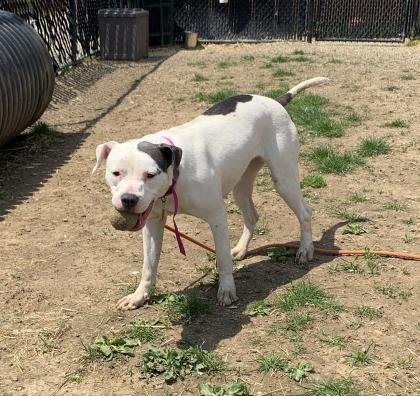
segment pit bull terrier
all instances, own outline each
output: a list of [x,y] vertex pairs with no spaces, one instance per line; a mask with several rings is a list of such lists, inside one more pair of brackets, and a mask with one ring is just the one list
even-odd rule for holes
[[[106,181],[112,191],[112,203],[117,210],[129,211],[139,216],[133,231],[142,229],[143,236],[144,258],[141,282],[135,292],[124,297],[117,303],[117,308],[125,310],[136,309],[147,301],[155,282],[162,244],[166,213],[185,213],[205,220],[210,226],[214,238],[219,276],[217,299],[220,305],[228,305],[237,300],[235,284],[232,272],[232,257],[239,260],[245,257],[258,217],[252,198],[253,184],[259,170],[265,165],[269,167],[276,190],[294,213],[300,223],[301,240],[296,259],[299,263],[313,259],[313,250],[311,223],[311,209],[303,200],[299,183],[298,160],[299,140],[296,128],[284,107],[302,90],[327,82],[327,78],[317,77],[298,84],[276,100],[257,95],[240,95],[231,97],[215,105],[193,120],[182,125],[122,143],[112,141],[99,145],[96,149],[96,163],[93,173],[106,161]],[[242,213],[244,221],[243,233],[235,247],[230,250],[227,216],[224,199],[232,190],[235,201]]]

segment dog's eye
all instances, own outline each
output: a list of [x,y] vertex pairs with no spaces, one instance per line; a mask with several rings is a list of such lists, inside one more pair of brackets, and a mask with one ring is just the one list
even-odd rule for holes
[[114,171],[116,172],[112,172],[113,175],[117,177],[120,176],[120,172],[118,171]]
[[147,178],[150,179],[156,176],[156,174],[148,173],[147,174]]

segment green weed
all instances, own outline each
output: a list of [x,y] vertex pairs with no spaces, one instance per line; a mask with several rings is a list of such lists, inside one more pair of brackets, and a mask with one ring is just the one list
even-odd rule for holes
[[192,81],[197,82],[208,81],[209,79],[203,75],[198,73],[195,73],[193,78]]
[[365,202],[368,200],[366,196],[366,195],[357,192],[352,194],[347,198],[346,202],[351,203],[360,203]]
[[290,61],[290,59],[286,56],[278,55],[278,56],[271,58],[271,62],[276,63],[285,63]]
[[298,382],[299,382],[310,373],[313,372],[313,368],[304,362],[300,362],[296,365],[294,365],[290,362],[283,359],[277,354],[273,352],[261,356],[258,360],[259,366],[259,370],[265,373],[275,372],[281,370],[285,372],[290,378]]
[[408,299],[412,294],[411,290],[408,290],[402,289],[398,286],[391,284],[387,284],[382,286],[378,285],[377,284],[376,289],[384,295],[392,299],[396,299],[399,298],[405,301],[409,300]]
[[355,311],[356,315],[362,318],[368,318],[370,319],[379,318],[382,316],[382,312],[379,310],[372,307],[362,305],[362,306],[357,307]]
[[416,222],[415,221],[411,216],[409,219],[402,220],[402,223],[408,225],[415,225]]
[[312,305],[321,310],[326,311],[336,316],[343,308],[341,304],[337,302],[334,298],[322,290],[317,286],[311,282],[307,281],[295,282],[286,292],[281,295],[277,303],[277,307],[284,311],[291,311],[296,308],[308,305]]
[[126,337],[137,340],[142,343],[148,342],[154,340],[158,340],[163,339],[163,335],[157,326],[159,325],[159,320],[150,321],[146,321],[142,319],[136,319],[131,325],[124,333]]
[[287,261],[291,258],[294,258],[296,254],[296,250],[292,248],[282,247],[276,247],[274,248],[270,248],[268,251],[268,257],[274,262],[283,262]]
[[182,381],[187,374],[212,374],[220,372],[224,370],[224,364],[220,357],[213,353],[197,347],[191,347],[186,350],[178,350],[166,348],[159,348],[150,344],[147,350],[142,357],[141,366],[141,372],[147,378],[163,375],[166,383],[174,383],[179,377]]
[[306,328],[308,324],[314,321],[314,317],[308,312],[305,312],[301,313],[293,313],[288,316],[285,324],[283,328],[284,330],[293,332],[297,332],[301,331]]
[[352,223],[359,222],[363,222],[367,221],[367,218],[355,212],[352,212],[345,208],[342,208],[335,211],[335,215],[341,219]]
[[308,154],[308,158],[313,161],[317,168],[322,173],[331,174],[345,174],[364,164],[364,160],[355,152],[347,152],[341,153],[328,146],[317,146]]
[[200,92],[195,95],[195,100],[201,102],[207,102],[211,104],[213,104],[219,102],[237,94],[237,91],[234,90],[229,88],[225,88],[218,91],[211,93],[207,94]]
[[217,64],[217,67],[221,69],[225,69],[230,67],[234,65],[236,63],[229,61],[222,61]]
[[394,92],[400,89],[398,86],[393,85],[389,85],[384,88],[384,89],[391,92]]
[[43,135],[48,136],[53,135],[57,132],[46,123],[44,122],[37,122],[32,126],[31,131],[32,134]]
[[254,230],[254,234],[257,235],[267,235],[270,231],[269,226],[268,228],[268,223],[265,221],[261,222],[261,223],[256,225]]
[[92,360],[99,360],[97,359],[111,360],[115,357],[119,355],[125,355],[133,357],[134,355],[133,348],[139,345],[139,341],[130,339],[120,338],[110,339],[105,336],[99,337],[93,342],[88,345],[84,345],[85,350],[88,356]]
[[345,63],[342,59],[334,58],[330,60],[329,63],[336,64],[343,64]]
[[242,61],[247,62],[253,62],[255,59],[256,58],[252,55],[250,54],[246,54],[241,57],[241,59]]
[[283,69],[279,68],[275,69],[272,74],[274,78],[280,78],[292,76],[294,75],[294,73],[288,70]]
[[348,342],[348,337],[329,335],[322,335],[320,338],[321,341],[326,344],[340,349],[345,348]]
[[292,55],[305,55],[305,52],[302,50],[294,50],[292,53]]
[[369,352],[370,347],[371,349],[372,344],[365,350],[352,352],[349,354],[347,356],[351,365],[356,366],[368,365],[372,363],[375,357],[374,353]]
[[414,362],[414,358],[411,354],[410,356],[398,356],[396,360],[396,362],[398,366],[399,367],[406,370],[412,369],[414,367],[413,360]]
[[359,273],[363,272],[359,264],[356,260],[352,260],[354,261],[337,264],[328,266],[328,270],[330,273],[337,272]]
[[396,119],[385,123],[384,126],[390,128],[408,128],[409,126],[409,124],[405,121],[400,119]]
[[350,379],[343,378],[341,379],[328,379],[321,382],[313,386],[313,388],[308,392],[303,395],[305,396],[366,396],[366,393],[361,390],[355,385],[354,381]]
[[303,188],[307,187],[318,188],[322,188],[327,186],[327,184],[325,180],[321,175],[312,174],[303,178],[303,179],[300,183],[300,187]]
[[169,318],[172,322],[185,321],[189,321],[194,319],[200,316],[208,314],[211,311],[209,302],[201,297],[196,296],[192,296],[180,295],[171,293],[166,296],[163,304],[166,309]]
[[249,396],[251,395],[246,385],[238,380],[237,381],[229,384],[224,387],[220,386],[212,386],[208,384],[200,384],[199,386],[200,396]]
[[293,62],[305,62],[312,63],[313,61],[312,59],[307,56],[297,56],[290,59]]
[[402,74],[401,79],[404,80],[408,81],[415,80],[415,76],[411,73],[407,73],[403,75]]
[[382,206],[386,209],[397,211],[406,211],[408,210],[408,206],[405,204],[401,203],[396,200],[392,200],[387,202]]
[[368,231],[366,228],[359,224],[353,223],[348,223],[343,231],[343,235],[347,234],[354,235],[361,235],[369,232]]
[[409,244],[407,243],[412,243],[415,239],[412,235],[406,233],[402,239],[403,239],[403,242]]
[[363,157],[369,157],[381,155],[389,153],[390,149],[390,145],[385,139],[381,138],[369,137],[371,138],[366,138],[361,141],[359,145],[358,150],[359,154]]
[[271,314],[272,309],[270,304],[263,300],[256,300],[258,301],[251,302],[247,307],[245,311],[244,310],[245,315],[252,316],[252,317],[257,316],[267,316]]

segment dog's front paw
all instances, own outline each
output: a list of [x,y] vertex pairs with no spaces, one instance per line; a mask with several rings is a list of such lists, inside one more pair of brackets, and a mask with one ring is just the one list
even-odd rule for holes
[[307,263],[305,262],[310,261],[313,259],[314,251],[314,247],[312,242],[306,246],[301,246],[298,250],[297,254],[296,255],[295,261],[300,264]]
[[229,305],[233,302],[238,300],[236,293],[236,289],[234,281],[233,278],[227,281],[225,280],[220,282],[218,291],[217,296],[218,304],[221,306],[225,306]]
[[234,247],[231,251],[232,258],[236,260],[241,260],[245,258],[247,252],[247,248],[242,246],[238,244],[238,245]]
[[120,299],[116,305],[117,309],[124,310],[133,310],[138,308],[144,304],[147,300],[149,296],[145,293],[135,293],[137,292],[130,294]]

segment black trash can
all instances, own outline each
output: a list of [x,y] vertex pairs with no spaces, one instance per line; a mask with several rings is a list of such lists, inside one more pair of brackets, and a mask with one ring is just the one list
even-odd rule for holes
[[148,58],[149,28],[149,12],[143,9],[133,8],[117,8],[113,9],[102,9],[98,11],[98,18],[100,38],[100,51],[101,59],[108,60],[127,60],[136,61],[142,58]]

